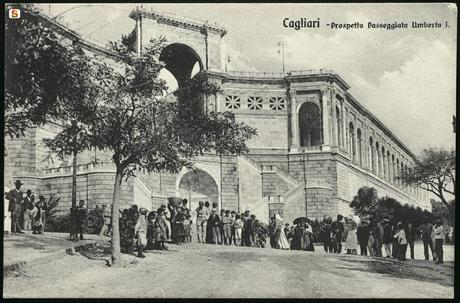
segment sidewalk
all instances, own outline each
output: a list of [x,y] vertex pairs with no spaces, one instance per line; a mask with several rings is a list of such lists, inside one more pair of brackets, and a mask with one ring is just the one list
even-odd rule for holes
[[32,233],[31,231],[24,231],[26,234],[16,234],[16,233],[4,235],[3,252],[3,273],[5,277],[11,270],[16,270],[28,264],[58,257],[66,254],[66,250],[73,249],[77,249],[82,246],[91,245],[101,238],[97,235],[84,235],[86,239],[75,242],[69,241],[69,233],[55,233],[49,232],[37,235]]

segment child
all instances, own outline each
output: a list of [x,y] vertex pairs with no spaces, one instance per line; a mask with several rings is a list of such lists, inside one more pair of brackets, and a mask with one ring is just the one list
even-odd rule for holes
[[191,226],[190,218],[191,218],[190,214],[186,214],[183,222],[184,230],[184,242],[187,243],[191,242],[190,231],[190,224]]
[[156,212],[152,211],[148,213],[147,220],[147,224],[148,222],[147,229],[147,243],[146,250],[149,249],[147,250],[153,249],[154,243],[153,239],[154,237],[154,223],[156,215]]
[[43,205],[42,201],[40,199],[30,212],[32,219],[32,224],[33,234],[42,234],[42,224],[41,213]]
[[242,235],[243,221],[242,222],[241,217],[238,213],[236,216],[236,220],[234,221],[233,225],[235,232],[235,245],[237,246],[241,246]]
[[145,258],[145,255],[143,254],[143,250],[147,243],[147,222],[146,217],[147,213],[147,209],[141,207],[140,211],[140,215],[135,226],[135,234],[137,238],[138,255],[137,256],[141,258]]

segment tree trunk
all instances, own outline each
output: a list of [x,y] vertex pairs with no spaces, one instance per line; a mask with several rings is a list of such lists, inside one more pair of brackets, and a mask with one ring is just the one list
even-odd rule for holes
[[120,243],[119,217],[120,199],[121,188],[122,178],[122,170],[118,167],[117,167],[115,180],[113,197],[112,214],[112,264],[115,265],[119,264],[121,260]]
[[72,174],[72,196],[71,217],[71,227],[70,236],[71,240],[78,240],[77,229],[76,207],[77,203],[76,204],[77,197],[76,193],[77,181],[77,153],[75,152],[73,153]]

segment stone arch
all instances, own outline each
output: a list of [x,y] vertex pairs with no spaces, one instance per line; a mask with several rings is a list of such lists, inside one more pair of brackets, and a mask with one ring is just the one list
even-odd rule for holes
[[213,175],[204,169],[195,168],[193,169],[183,169],[179,174],[176,180],[176,195],[182,198],[189,200],[189,206],[192,211],[194,211],[198,205],[198,201],[202,201],[217,202],[220,208],[220,188],[219,183]]
[[202,60],[196,51],[191,47],[185,44],[181,43],[173,43],[166,46],[161,52],[159,60],[165,63],[165,69],[169,71],[175,78],[177,82],[179,88],[184,86],[185,82],[190,79],[193,75],[192,73],[197,65],[200,71],[204,70]]
[[300,138],[300,146],[319,146],[321,143],[321,116],[319,107],[315,103],[309,102],[305,102],[299,107],[298,120],[299,118]]

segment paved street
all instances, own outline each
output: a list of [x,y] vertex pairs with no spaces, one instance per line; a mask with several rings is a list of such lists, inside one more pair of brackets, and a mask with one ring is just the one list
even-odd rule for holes
[[[146,259],[139,259],[131,255],[125,255],[125,268],[108,268],[103,260],[93,260],[78,254],[73,256],[67,255],[54,261],[29,266],[12,276],[4,279],[4,296],[8,298],[17,297],[69,297],[73,298],[90,297],[265,297],[316,298],[359,298],[363,297],[380,298],[453,298],[453,261],[437,267],[434,263],[421,260],[410,260],[404,263],[387,259],[373,259],[357,256],[338,255],[325,254],[318,246],[316,252],[287,251],[243,247],[204,245],[193,243],[181,246],[171,245],[168,252],[148,252]],[[446,252],[453,251],[453,247],[447,247]]]

